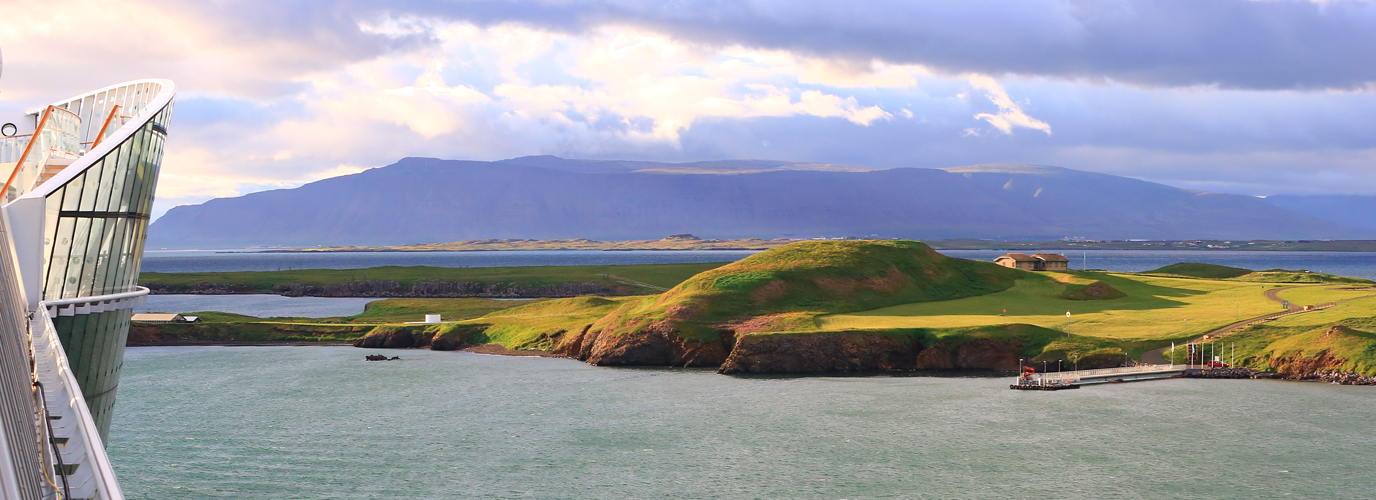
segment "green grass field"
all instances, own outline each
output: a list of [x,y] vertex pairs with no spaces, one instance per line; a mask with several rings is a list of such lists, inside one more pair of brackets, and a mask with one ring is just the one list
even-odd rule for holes
[[463,281],[493,283],[512,283],[530,286],[543,286],[570,283],[593,283],[611,288],[621,286],[631,293],[650,293],[658,291],[630,284],[617,278],[637,281],[664,288],[670,288],[701,272],[719,267],[725,263],[696,263],[691,264],[616,265],[612,266],[566,266],[455,268],[416,266],[389,266],[365,269],[336,270],[324,269],[203,273],[141,273],[139,280],[140,284],[159,283],[172,290],[187,289],[198,284],[220,284],[242,286],[259,293],[271,293],[275,287],[297,284],[321,287],[328,285],[374,280],[395,281],[407,286],[423,281]]
[[1113,300],[1081,301],[1058,298],[1062,285],[1051,279],[1022,279],[1011,289],[996,293],[947,301],[914,303],[855,313],[824,316],[817,319],[822,329],[952,328],[1011,323],[1025,323],[1062,331],[1067,328],[1065,312],[1071,312],[1070,332],[1079,335],[1125,339],[1169,339],[1201,334],[1234,322],[1239,318],[1248,318],[1280,310],[1279,305],[1264,299],[1263,292],[1269,285],[1217,280],[1192,279],[1095,272],[1071,272],[1075,276],[1103,281],[1127,296]]
[[1315,305],[1347,299],[1376,295],[1376,288],[1368,288],[1356,290],[1344,290],[1351,287],[1328,285],[1314,285],[1280,291],[1278,296],[1294,305]]
[[1357,318],[1371,318],[1376,317],[1376,298],[1370,298],[1344,303],[1331,308],[1280,318],[1266,324],[1281,327],[1315,326],[1333,324],[1346,320]]
[[575,298],[544,300],[492,313],[482,317],[460,323],[459,332],[466,331],[470,342],[481,343],[497,343],[513,349],[526,349],[549,350],[557,347],[552,340],[562,334],[571,332],[576,334],[625,303],[642,299],[642,297],[620,297],[610,298],[586,296]]

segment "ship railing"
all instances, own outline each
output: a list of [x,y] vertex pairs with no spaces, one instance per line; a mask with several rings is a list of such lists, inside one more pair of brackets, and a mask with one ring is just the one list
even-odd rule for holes
[[124,496],[110,462],[95,421],[90,412],[74,372],[71,368],[52,319],[65,314],[98,312],[133,307],[143,302],[149,292],[148,288],[138,287],[135,291],[108,295],[43,301],[30,319],[30,331],[35,361],[35,379],[42,382],[48,413],[53,429],[53,443],[58,445],[63,467],[59,469],[56,462],[46,465],[64,476],[72,498],[84,498],[101,500],[123,500]]
[[7,203],[21,196],[36,186],[35,181],[41,176],[44,164],[52,155],[76,158],[83,152],[78,137],[82,119],[77,114],[60,107],[49,105],[42,113],[35,130],[24,146],[11,170],[7,174],[4,186],[0,191],[3,201]]
[[[12,167],[19,159],[32,136],[32,134],[17,135],[0,137],[0,164],[8,164]],[[8,172],[9,168],[4,170]]]

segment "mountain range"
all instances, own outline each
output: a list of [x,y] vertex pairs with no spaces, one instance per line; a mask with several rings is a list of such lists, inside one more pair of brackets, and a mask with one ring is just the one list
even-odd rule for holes
[[865,236],[929,239],[957,238],[1038,239],[1081,237],[1100,239],[1376,239],[1376,224],[1368,210],[1350,214],[1344,201],[1328,203],[1326,197],[1258,197],[1186,190],[1131,178],[1052,167],[1015,164],[991,164],[939,169],[905,168],[879,170],[841,165],[761,160],[734,160],[688,163],[577,160],[540,156],[492,162],[406,158],[392,165],[297,186],[173,208],[149,227],[148,248],[241,248],[253,246],[392,245],[494,238],[631,240],[687,233],[710,238]]

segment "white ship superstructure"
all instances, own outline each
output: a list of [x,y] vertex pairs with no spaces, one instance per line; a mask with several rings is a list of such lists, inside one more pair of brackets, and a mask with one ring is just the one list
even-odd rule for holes
[[136,283],[176,86],[169,80],[141,80],[115,85],[59,101],[19,116],[0,116],[0,234],[0,408],[0,499],[124,499],[105,450],[132,310],[149,291]]

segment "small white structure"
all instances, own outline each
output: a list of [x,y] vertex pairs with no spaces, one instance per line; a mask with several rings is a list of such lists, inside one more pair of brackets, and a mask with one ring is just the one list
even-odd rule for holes
[[426,314],[425,319],[425,323],[441,323],[441,314]]
[[131,321],[137,322],[154,323],[177,323],[188,322],[187,318],[180,314],[164,313],[138,313],[131,316]]

